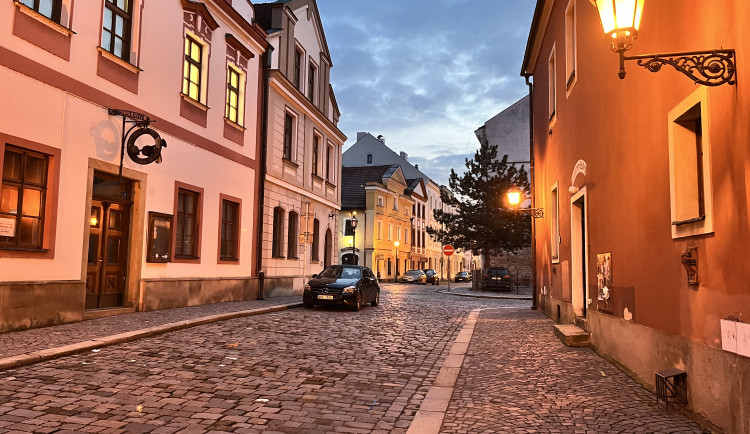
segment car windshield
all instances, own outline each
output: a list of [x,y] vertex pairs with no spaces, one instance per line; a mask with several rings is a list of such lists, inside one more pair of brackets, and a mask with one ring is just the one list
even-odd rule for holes
[[319,275],[319,277],[333,278],[356,279],[361,278],[361,269],[357,268],[339,267],[329,267],[322,271]]
[[405,275],[412,276],[419,276],[423,273],[421,271],[411,270],[406,272]]

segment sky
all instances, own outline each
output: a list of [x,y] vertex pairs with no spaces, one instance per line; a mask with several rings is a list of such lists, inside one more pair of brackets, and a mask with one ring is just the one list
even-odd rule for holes
[[317,0],[332,61],[331,81],[341,114],[339,127],[348,137],[344,151],[355,142],[359,130],[385,136],[387,146],[397,152],[406,151],[410,163],[419,165],[421,171],[440,184],[447,185],[451,167],[461,174],[465,168],[465,158],[472,158],[480,143],[473,132],[488,120],[527,94],[528,90],[520,71],[535,4],[535,0]]

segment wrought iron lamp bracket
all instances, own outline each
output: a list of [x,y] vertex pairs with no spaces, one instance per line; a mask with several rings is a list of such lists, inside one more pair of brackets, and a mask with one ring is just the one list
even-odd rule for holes
[[[137,112],[120,109],[108,109],[109,116],[122,116],[121,152],[119,172],[119,176],[122,177],[122,172],[125,152],[137,164],[145,165],[153,162],[160,163],[162,150],[167,147],[166,140],[162,139],[156,131],[150,128],[150,124],[155,121],[151,120],[148,116]],[[152,137],[154,141],[154,145],[146,145],[139,149],[135,142],[138,138],[144,134]],[[132,125],[126,130],[127,124]]]
[[736,85],[736,78],[735,49],[725,49],[706,51],[702,51],[625,56],[626,49],[618,50],[620,58],[620,70],[618,75],[622,80],[625,76],[624,61],[629,60],[636,60],[638,65],[654,73],[660,71],[663,65],[668,65],[691,79],[697,84],[708,86],[717,86],[725,84]]
[[523,208],[525,209],[521,209],[515,210],[518,212],[528,214],[532,216],[536,219],[537,218],[542,218],[544,217],[544,213],[543,208]]

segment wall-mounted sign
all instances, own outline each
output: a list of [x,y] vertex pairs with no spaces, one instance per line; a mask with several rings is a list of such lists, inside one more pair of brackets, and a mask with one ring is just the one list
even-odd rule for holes
[[15,236],[16,222],[15,218],[0,218],[0,236],[13,237]]

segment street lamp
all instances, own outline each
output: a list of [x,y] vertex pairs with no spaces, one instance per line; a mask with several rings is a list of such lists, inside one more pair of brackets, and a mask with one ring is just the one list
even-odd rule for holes
[[356,216],[356,212],[355,210],[352,214],[351,221],[351,225],[353,237],[352,252],[352,260],[354,264],[354,265],[358,265],[358,259],[356,255],[356,229],[358,222],[358,220]]
[[394,242],[395,247],[396,255],[395,253],[396,271],[394,282],[396,282],[398,279],[399,271],[398,252],[398,248],[400,244],[399,240]]
[[734,49],[725,49],[702,51],[627,56],[623,54],[633,47],[633,42],[637,37],[644,6],[645,0],[590,0],[598,10],[603,30],[612,50],[620,55],[620,69],[618,73],[619,78],[623,80],[626,74],[624,66],[624,60],[637,60],[638,65],[647,69],[652,72],[658,72],[663,65],[669,65],[690,78],[696,83],[708,86],[718,86],[724,84],[735,85],[736,67],[734,61],[735,53]]
[[508,201],[511,206],[516,212],[527,213],[531,215],[535,218],[543,218],[544,216],[543,208],[517,208],[521,203],[525,195],[520,189],[516,188],[512,188],[506,193]]

